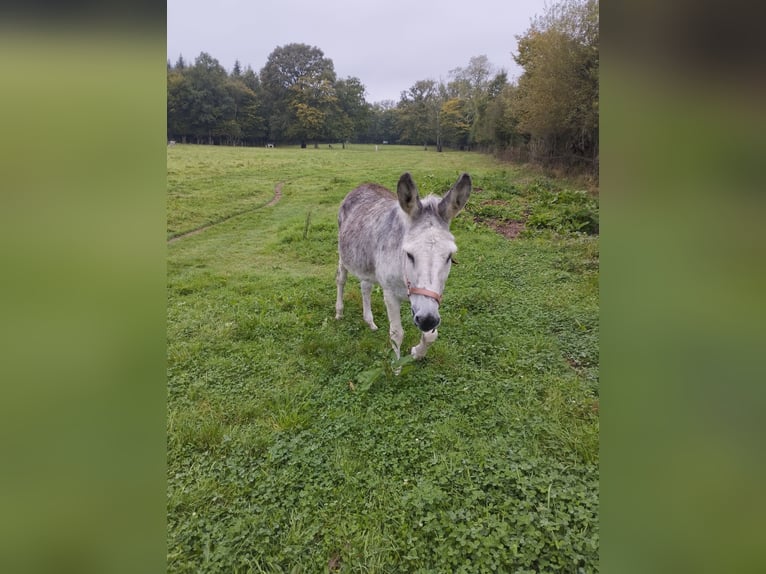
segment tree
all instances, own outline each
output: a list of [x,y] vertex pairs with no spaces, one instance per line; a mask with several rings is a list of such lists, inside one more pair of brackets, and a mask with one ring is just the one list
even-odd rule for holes
[[527,33],[518,38],[518,54],[513,57],[524,70],[519,81],[513,104],[513,114],[518,120],[518,128],[531,136],[534,150],[539,150],[536,159],[548,162],[563,161],[570,163],[590,161],[596,169],[598,154],[598,81],[599,59],[598,0],[562,0],[547,9],[545,14],[535,19]]
[[312,84],[311,81],[300,79],[290,90],[287,100],[290,113],[290,121],[287,132],[288,137],[299,140],[304,148],[306,141],[314,141],[315,148],[320,136],[326,132],[329,115],[338,107],[333,83],[327,78],[323,78],[317,83]]
[[251,90],[255,93],[259,93],[261,90],[260,80],[258,74],[257,76],[249,65],[242,75],[242,82]]
[[370,106],[364,99],[365,87],[359,79],[355,77],[337,80],[335,87],[335,92],[337,100],[337,104],[331,116],[328,128],[328,138],[333,139],[338,139],[343,142],[351,140],[355,134],[361,135],[366,131],[371,115]]
[[226,139],[226,143],[234,144],[238,143],[249,134],[244,128],[246,124],[254,119],[250,114],[258,96],[243,82],[241,77],[233,73],[225,81],[223,86],[228,96],[231,106],[224,110],[220,128],[217,132],[220,138]]
[[471,58],[465,68],[459,67],[450,71],[451,80],[447,87],[447,93],[453,98],[458,98],[464,101],[464,117],[469,125],[466,144],[470,145],[477,144],[488,147],[494,143],[491,124],[488,114],[489,105],[499,94],[507,81],[506,71],[497,69],[490,62],[485,54]]
[[435,80],[428,79],[418,81],[407,91],[401,93],[401,98],[397,107],[399,127],[401,131],[401,140],[405,143],[417,143],[425,146],[436,141],[438,137],[438,128],[437,124],[439,107],[438,86]]
[[176,67],[167,71],[167,139],[177,139],[185,143],[187,136],[191,134],[192,115],[191,110],[192,92],[190,82],[183,72],[183,68]]
[[183,76],[189,81],[188,106],[187,110],[192,134],[196,137],[198,142],[206,139],[208,143],[214,143],[214,138],[220,135],[217,124],[224,119],[228,108],[232,106],[231,97],[225,88],[227,73],[217,60],[203,51],[196,59],[194,64]]
[[458,98],[451,98],[443,103],[440,110],[440,130],[443,141],[446,145],[454,147],[462,147],[467,145],[471,127],[470,120],[466,112],[467,105],[465,100]]
[[294,43],[276,48],[269,56],[266,64],[259,74],[264,96],[264,111],[269,120],[268,130],[270,138],[275,140],[283,138],[297,139],[305,146],[306,140],[317,138],[322,132],[330,108],[336,101],[334,90],[336,77],[332,60],[326,58],[320,49],[303,44]]
[[513,85],[506,85],[498,96],[491,103],[487,113],[493,117],[493,140],[499,147],[510,150],[518,159],[529,138],[518,129],[518,119],[515,114],[515,107],[517,87]]
[[397,112],[396,102],[392,100],[386,100],[374,103],[370,108],[370,118],[364,139],[366,142],[379,143],[385,142],[392,143],[397,143],[400,138],[400,130],[398,126]]
[[507,74],[503,69],[495,74],[487,86],[483,101],[479,107],[479,113],[473,128],[473,142],[483,149],[502,147],[497,137],[498,123],[503,115],[502,94],[508,86]]

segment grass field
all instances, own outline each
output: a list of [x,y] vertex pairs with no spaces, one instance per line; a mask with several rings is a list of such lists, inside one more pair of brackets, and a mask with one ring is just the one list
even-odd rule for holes
[[[176,145],[168,148],[168,292],[167,310],[168,439],[168,572],[598,572],[598,199],[576,187],[475,153],[424,151],[420,148],[351,145],[347,149],[239,148]],[[445,290],[439,336],[423,362],[408,364],[395,376],[381,291],[373,291],[373,311],[381,330],[373,332],[363,323],[358,281],[351,277],[347,286],[345,318],[334,321],[337,208],[344,195],[361,182],[374,181],[393,189],[402,171],[410,170],[422,193],[445,191],[463,170],[472,174],[475,192],[451,226],[460,251]],[[417,343],[418,333],[403,304],[404,350]],[[281,198],[268,206],[281,182]]]

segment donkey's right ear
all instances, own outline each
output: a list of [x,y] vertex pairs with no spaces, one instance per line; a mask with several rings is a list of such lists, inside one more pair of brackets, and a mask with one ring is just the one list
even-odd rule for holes
[[410,174],[406,172],[399,179],[397,187],[397,194],[399,203],[402,209],[411,217],[415,217],[421,207],[421,203],[418,190]]

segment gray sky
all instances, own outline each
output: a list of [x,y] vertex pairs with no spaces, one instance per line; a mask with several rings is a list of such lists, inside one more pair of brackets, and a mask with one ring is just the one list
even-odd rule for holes
[[367,101],[374,102],[388,99],[398,101],[401,93],[422,79],[447,80],[450,69],[467,66],[471,57],[485,54],[494,66],[505,69],[512,81],[522,73],[511,57],[516,50],[516,36],[526,32],[533,16],[544,13],[545,0],[219,0],[167,0],[167,56],[173,64],[181,54],[189,64],[203,51],[216,58],[229,72],[238,58],[243,69],[250,65],[257,74],[276,47],[292,43],[303,43],[320,48],[333,62],[338,78],[357,76],[367,88]]

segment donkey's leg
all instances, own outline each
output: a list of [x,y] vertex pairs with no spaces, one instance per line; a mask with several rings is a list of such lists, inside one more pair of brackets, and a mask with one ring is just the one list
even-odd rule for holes
[[344,289],[347,278],[347,270],[340,259],[339,262],[336,274],[337,295],[336,304],[336,319],[342,319],[344,307],[343,298]]
[[371,294],[373,286],[372,282],[364,280],[361,281],[361,286],[363,309],[363,317],[365,322],[370,326],[371,330],[375,331],[379,328],[374,324],[371,306]]
[[422,332],[421,338],[419,344],[411,349],[411,353],[414,358],[419,360],[425,357],[428,348],[437,338],[438,334],[437,329],[427,332]]
[[386,305],[389,324],[389,334],[392,346],[394,350],[397,359],[400,359],[400,347],[404,336],[401,321],[401,317],[400,308],[401,304],[399,300],[384,289],[384,300]]

